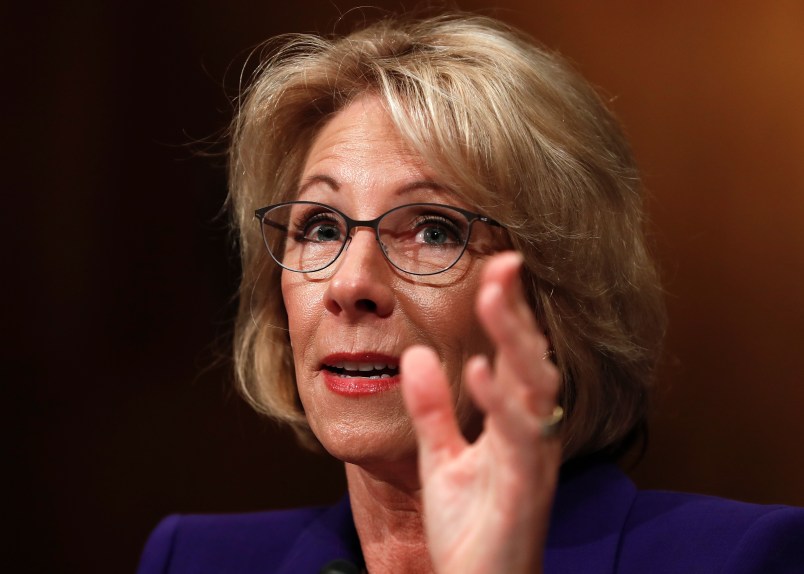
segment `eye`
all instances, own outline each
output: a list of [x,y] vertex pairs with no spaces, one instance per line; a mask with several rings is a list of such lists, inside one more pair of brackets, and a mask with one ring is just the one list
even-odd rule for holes
[[451,220],[443,216],[430,214],[421,216],[415,221],[415,238],[416,242],[434,246],[446,246],[463,243],[463,235],[459,227]]
[[294,231],[293,235],[296,241],[301,242],[314,242],[318,243],[331,242],[341,242],[343,239],[343,224],[339,217],[334,213],[326,211],[321,212],[301,215],[295,222],[293,227]]

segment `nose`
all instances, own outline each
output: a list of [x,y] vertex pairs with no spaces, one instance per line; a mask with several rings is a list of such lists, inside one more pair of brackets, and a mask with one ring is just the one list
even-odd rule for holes
[[368,315],[385,317],[391,314],[395,302],[390,265],[383,254],[372,229],[359,228],[354,231],[351,239],[335,264],[336,268],[333,275],[329,280],[325,296],[325,305],[328,311],[352,320]]

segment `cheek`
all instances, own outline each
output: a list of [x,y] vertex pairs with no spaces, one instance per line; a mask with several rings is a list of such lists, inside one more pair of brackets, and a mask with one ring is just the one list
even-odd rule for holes
[[479,277],[473,277],[460,285],[457,285],[449,290],[446,295],[445,300],[442,304],[444,309],[444,320],[458,337],[470,340],[485,341],[485,336],[475,312],[475,302],[479,286]]
[[300,274],[283,271],[281,279],[281,290],[288,321],[289,332],[295,360],[299,360],[299,354],[307,345],[314,332],[314,321],[322,314],[316,304],[316,289],[310,289],[310,285],[305,282]]
[[469,356],[480,353],[491,354],[492,348],[475,313],[475,301],[480,279],[473,274],[445,288],[412,290],[408,298],[410,305],[409,317],[426,332],[430,343],[438,352],[451,377],[460,376],[464,362]]
[[444,369],[452,388],[455,410],[459,425],[467,439],[472,440],[477,437],[482,427],[482,418],[463,384],[463,370],[467,360],[472,356],[480,354],[485,355],[491,359],[494,353],[494,348],[487,336],[475,312],[475,300],[479,281],[467,281],[462,284],[456,284],[440,291],[436,299],[420,303],[420,310],[426,310],[429,315],[426,319],[430,342],[440,356]]
[[298,289],[295,289],[293,285],[287,276],[287,272],[283,271],[281,277],[281,292],[290,330],[294,331],[294,325],[298,317],[298,310],[300,307],[298,300]]

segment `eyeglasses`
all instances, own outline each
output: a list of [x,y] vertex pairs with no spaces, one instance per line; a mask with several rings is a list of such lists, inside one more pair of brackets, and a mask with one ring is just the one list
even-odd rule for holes
[[255,211],[256,218],[260,220],[264,242],[271,256],[281,267],[294,272],[309,273],[322,270],[332,264],[339,256],[350,240],[352,230],[358,227],[367,227],[375,230],[377,240],[386,259],[399,270],[414,275],[433,275],[446,271],[456,264],[467,248],[473,224],[477,221],[500,227],[499,223],[488,217],[452,206],[429,203],[416,203],[396,207],[372,220],[354,220],[331,206],[315,202],[293,201],[264,207]]

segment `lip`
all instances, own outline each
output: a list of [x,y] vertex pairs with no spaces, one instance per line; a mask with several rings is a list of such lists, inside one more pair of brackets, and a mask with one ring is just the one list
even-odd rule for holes
[[325,365],[333,365],[341,363],[366,363],[385,364],[399,367],[399,357],[373,352],[360,352],[358,353],[337,353],[328,355],[321,361],[320,370],[324,383],[331,392],[348,397],[356,397],[372,395],[390,390],[398,386],[401,379],[398,373],[393,376],[382,378],[359,377],[343,376],[325,368]]

